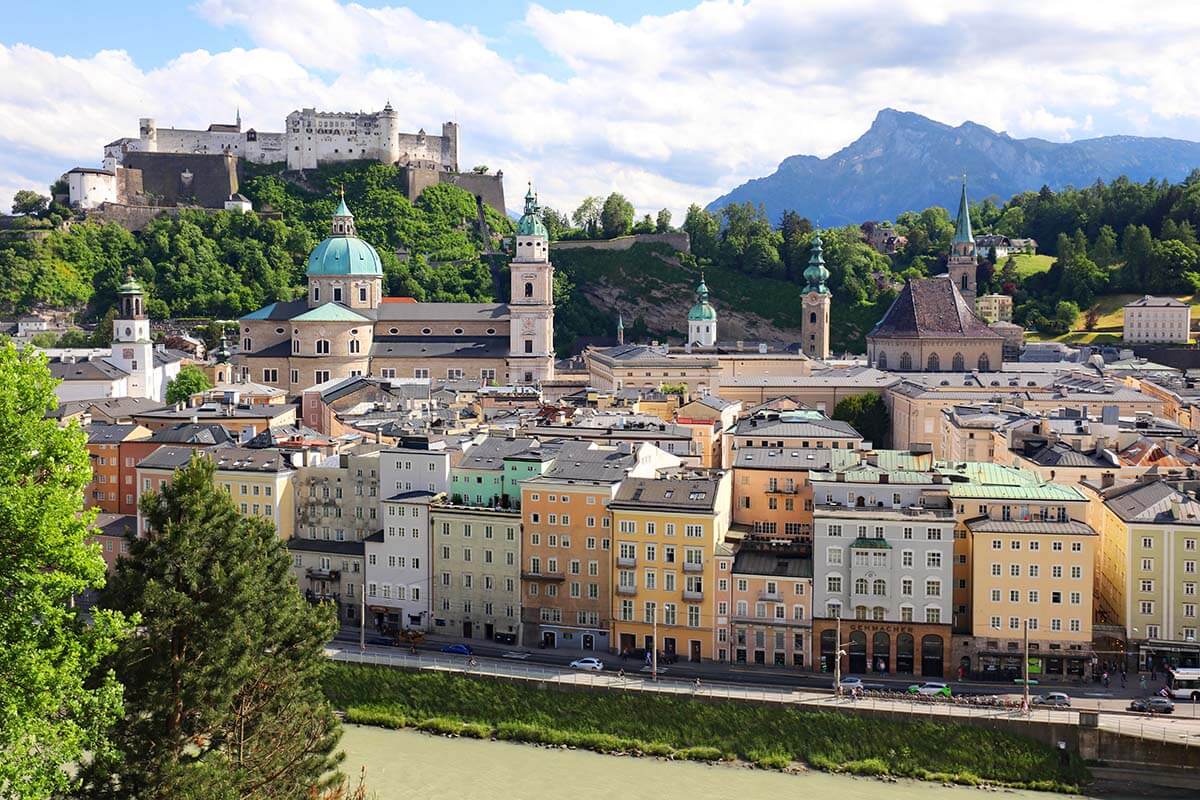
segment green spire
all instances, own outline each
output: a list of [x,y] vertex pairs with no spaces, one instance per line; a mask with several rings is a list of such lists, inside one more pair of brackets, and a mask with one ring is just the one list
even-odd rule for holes
[[339,217],[347,217],[354,218],[345,201],[344,190],[343,186],[340,190],[340,198],[339,203],[332,216]]
[[541,219],[537,197],[532,188],[531,181],[525,197],[524,213],[518,222],[517,235],[528,235],[548,237],[548,233]]
[[697,301],[689,311],[688,318],[689,321],[716,321],[716,311],[708,301],[709,291],[703,277],[703,273],[701,273],[700,282],[696,289]]
[[960,201],[957,217],[955,232],[952,242],[956,244],[974,243],[971,226],[966,188],[966,177],[964,173],[962,180],[962,185]]
[[623,331],[624,329],[623,320],[623,316],[619,313],[618,317],[617,328],[618,331]]
[[142,293],[143,289],[139,282],[134,277],[132,266],[127,266],[125,282],[117,289],[119,294],[127,294]]
[[809,263],[803,274],[807,282],[805,293],[829,294],[826,282],[830,275],[823,258],[823,245],[819,230],[817,230],[812,241]]

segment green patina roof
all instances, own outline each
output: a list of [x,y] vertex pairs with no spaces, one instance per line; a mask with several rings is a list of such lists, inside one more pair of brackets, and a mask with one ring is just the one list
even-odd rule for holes
[[971,482],[950,484],[950,496],[958,498],[999,499],[1016,500],[1059,501],[1065,502],[1086,500],[1082,494],[1072,486],[1052,483],[1046,483],[1038,485],[983,485]]
[[829,293],[826,283],[830,275],[823,258],[823,245],[819,230],[814,235],[808,267],[804,270],[804,276],[807,282],[805,293],[813,292],[823,294]]
[[690,309],[688,315],[688,321],[716,321],[716,312],[712,305],[708,302],[708,296],[709,292],[702,275],[700,282],[696,289],[697,301]]
[[382,276],[383,272],[379,256],[375,248],[363,240],[353,236],[331,236],[317,245],[309,255],[307,266],[307,275],[361,275]]
[[317,321],[326,322],[368,322],[368,319],[338,303],[328,302],[295,317],[290,321],[297,322]]
[[535,236],[548,237],[548,233],[540,215],[540,207],[537,202],[537,195],[533,192],[531,182],[525,197],[524,212],[517,225],[517,234]]
[[858,537],[848,546],[852,549],[892,549],[891,545],[884,539],[862,537]]
[[261,320],[270,319],[273,311],[279,303],[271,303],[263,307],[247,314],[243,315],[240,319],[247,320]]
[[127,267],[125,283],[121,284],[117,291],[121,294],[143,293],[143,289],[140,283],[134,277],[132,267]]
[[353,217],[353,215],[350,211],[345,201],[344,194],[340,198],[338,205],[334,212],[333,216],[348,217]]
[[962,187],[955,232],[952,243],[974,243],[969,212],[969,206],[967,198],[965,175],[962,182]]

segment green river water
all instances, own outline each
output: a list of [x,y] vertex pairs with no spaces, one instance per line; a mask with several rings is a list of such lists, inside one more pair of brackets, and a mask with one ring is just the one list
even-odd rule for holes
[[[812,772],[799,776],[752,769],[611,756],[582,751],[550,750],[527,745],[466,739],[451,739],[410,731],[345,725],[342,746],[347,755],[342,771],[356,779],[360,768],[365,765],[367,785],[378,800],[600,800],[623,798],[630,800],[809,800],[979,800],[992,794],[965,787],[951,787],[908,781],[890,784],[871,779]],[[1005,790],[1001,795],[1010,800],[1058,800],[1063,795]]]

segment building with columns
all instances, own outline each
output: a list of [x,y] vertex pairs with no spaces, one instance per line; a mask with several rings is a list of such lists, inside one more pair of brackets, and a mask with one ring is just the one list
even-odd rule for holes
[[272,303],[239,319],[239,347],[232,360],[243,379],[285,389],[293,397],[312,386],[359,376],[387,378],[472,379],[487,383],[536,383],[553,378],[553,267],[549,259],[549,243],[535,193],[530,189],[525,198],[525,212],[518,225],[511,271],[511,303],[422,303],[406,297],[384,297],[382,264],[375,248],[357,235],[354,218],[343,196],[332,217],[330,235],[313,249],[307,261],[307,295],[302,299]]
[[805,355],[813,359],[827,360],[830,355],[830,319],[831,295],[826,285],[830,274],[824,263],[820,233],[818,230],[813,239],[809,264],[804,273],[806,286],[803,297],[802,336],[802,348]]

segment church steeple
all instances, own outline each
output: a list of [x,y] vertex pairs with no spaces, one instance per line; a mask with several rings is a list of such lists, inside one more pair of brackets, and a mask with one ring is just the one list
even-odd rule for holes
[[953,244],[974,244],[966,188],[966,177],[964,173],[962,180],[960,202],[957,215],[955,232],[953,240]]
[[624,345],[624,328],[622,315],[619,312],[616,331],[617,341],[618,345]]
[[524,212],[518,223],[517,232],[519,236],[539,236],[548,238],[548,233],[541,218],[541,210],[537,196],[532,189],[532,185],[530,181],[525,197]]
[[357,236],[353,215],[345,202],[344,187],[340,188],[340,196],[339,203],[332,215],[331,232],[331,236]]
[[803,274],[807,283],[805,293],[813,292],[821,294],[828,294],[826,283],[830,275],[823,258],[823,245],[819,230],[817,230],[812,241],[809,263]]

